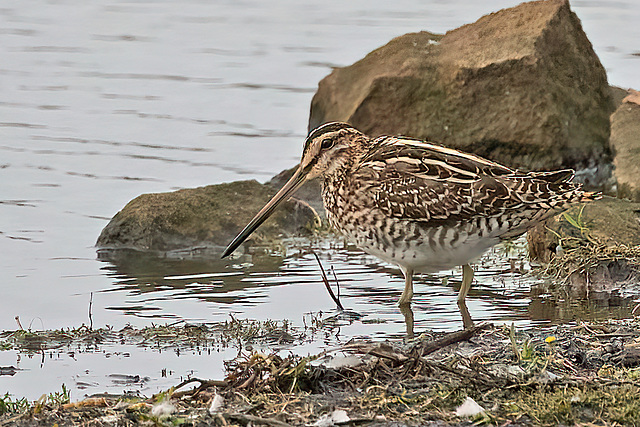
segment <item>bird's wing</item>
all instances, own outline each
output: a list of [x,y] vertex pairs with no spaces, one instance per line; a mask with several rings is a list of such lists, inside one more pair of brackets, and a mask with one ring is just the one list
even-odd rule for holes
[[558,173],[557,182],[545,175],[535,178],[474,155],[464,153],[448,148],[403,138],[391,137],[382,137],[374,141],[371,149],[350,178],[358,185],[358,202],[364,208],[380,210],[384,215],[421,222],[461,222],[482,216],[489,217],[502,215],[506,210],[517,209],[540,202],[564,185],[569,188],[571,184],[564,184],[564,174]]

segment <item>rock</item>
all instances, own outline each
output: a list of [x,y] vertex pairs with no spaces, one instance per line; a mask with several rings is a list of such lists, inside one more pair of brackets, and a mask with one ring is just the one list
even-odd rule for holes
[[459,417],[474,417],[486,410],[478,404],[470,397],[466,397],[465,401],[461,405],[456,408],[455,413]]
[[[96,244],[99,248],[120,249],[133,249],[164,252],[204,246],[214,248],[224,248],[277,191],[272,186],[261,184],[256,181],[239,181],[225,184],[213,185],[192,189],[185,189],[167,193],[145,194],[134,199],[115,215],[101,233]],[[274,213],[252,236],[252,240],[267,241],[279,236],[299,233],[303,228],[315,220],[314,212],[307,205],[290,199],[282,204]]]
[[615,165],[614,175],[617,181],[617,196],[640,202],[640,93],[631,90],[611,117],[611,132],[610,143],[615,153],[614,165]]
[[216,393],[213,398],[210,405],[208,410],[211,415],[215,415],[215,414],[220,412],[224,404],[224,398],[220,395]]
[[157,403],[152,406],[151,413],[152,415],[159,418],[166,417],[176,412],[177,408],[173,404],[167,400]]
[[610,95],[613,101],[614,107],[617,108],[621,105],[624,99],[629,95],[629,91],[625,89],[618,87],[614,86],[610,86]]
[[485,16],[476,22],[440,35],[424,32],[408,34],[397,38],[350,66],[336,69],[321,81],[312,102],[309,129],[331,121],[347,121],[368,135],[399,134],[435,141],[454,148],[473,152],[513,167],[531,170],[569,167],[578,170],[577,178],[594,187],[608,183],[611,173],[611,154],[608,143],[610,115],[614,109],[605,71],[582,29],[580,22],[565,0],[550,0],[526,3]]
[[328,427],[345,424],[349,422],[350,418],[345,410],[339,409],[335,409],[332,413],[323,415],[311,426],[320,427]]

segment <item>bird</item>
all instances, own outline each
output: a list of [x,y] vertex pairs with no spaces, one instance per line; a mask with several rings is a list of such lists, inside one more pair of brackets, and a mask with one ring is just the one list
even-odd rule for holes
[[414,273],[431,273],[462,265],[462,281],[457,299],[459,304],[463,304],[473,281],[474,271],[469,264],[488,249],[501,241],[514,238],[573,204],[599,198],[599,193],[582,191],[581,184],[573,182],[574,170],[521,172],[482,157],[426,141],[402,136],[382,136],[372,139],[348,123],[332,122],[322,125],[311,131],[305,139],[300,164],[291,177],[226,248],[221,257],[227,257],[291,195],[308,180],[318,178],[322,180],[322,197],[329,224],[365,252],[399,267],[404,276],[404,289],[398,301],[400,307],[410,305],[414,293],[413,280]]

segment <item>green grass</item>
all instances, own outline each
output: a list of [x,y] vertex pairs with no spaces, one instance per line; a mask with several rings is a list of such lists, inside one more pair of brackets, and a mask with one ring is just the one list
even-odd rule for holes
[[44,407],[58,407],[70,402],[70,392],[63,383],[62,385],[61,391],[44,394],[37,400],[33,402],[29,402],[26,398],[21,398],[17,399],[12,397],[8,392],[2,397],[0,397],[0,415],[7,414],[17,414],[27,412],[31,410],[35,413],[41,412]]
[[26,412],[31,406],[26,398],[16,399],[12,398],[10,394],[7,392],[4,396],[0,397],[0,415],[8,413],[19,413]]

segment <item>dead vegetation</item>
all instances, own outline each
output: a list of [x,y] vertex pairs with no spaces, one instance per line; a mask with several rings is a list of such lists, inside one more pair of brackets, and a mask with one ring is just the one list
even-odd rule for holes
[[[0,425],[78,425],[132,425],[143,422],[153,425],[422,425],[494,424],[531,425],[585,424],[596,425],[640,425],[640,321],[628,320],[594,324],[584,324],[517,330],[512,326],[485,325],[449,334],[426,332],[410,342],[351,342],[316,355],[302,356],[280,352],[264,353],[246,350],[226,364],[227,377],[220,379],[190,378],[164,392],[146,399],[133,396],[99,395],[80,402],[45,401],[38,405],[13,405],[8,395],[0,403]],[[139,334],[152,342],[181,340],[173,327],[159,327],[154,330],[134,330],[133,335]],[[244,339],[282,335],[282,331],[274,335],[264,334],[274,326],[260,327],[254,325],[234,335],[234,339],[247,333]],[[456,410],[468,397],[482,407],[469,418],[456,415]],[[192,338],[199,342],[212,337],[199,335],[204,328],[191,326]],[[281,325],[293,338],[301,336],[290,327]]]
[[[550,261],[536,271],[538,275],[549,278],[553,288],[571,296],[582,298],[587,297],[592,293],[618,294],[625,291],[638,292],[640,280],[640,245],[635,244],[638,237],[633,234],[628,239],[620,239],[608,234],[606,220],[610,219],[615,230],[622,227],[613,224],[616,219],[609,211],[598,211],[585,213],[588,207],[595,209],[590,205],[582,205],[562,214],[555,220],[544,225],[545,233],[534,232],[534,244],[553,249],[554,255],[541,257],[543,261]],[[602,217],[595,216],[602,212]],[[528,242],[532,244],[531,235]],[[544,234],[548,237],[539,237]]]

